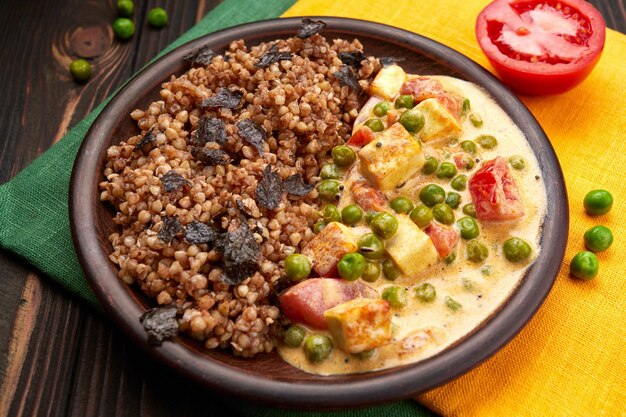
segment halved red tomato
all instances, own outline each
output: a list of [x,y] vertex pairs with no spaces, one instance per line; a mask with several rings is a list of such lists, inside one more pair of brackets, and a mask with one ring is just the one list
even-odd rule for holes
[[483,51],[504,82],[517,92],[533,95],[555,94],[565,92],[581,82],[592,70],[600,58],[605,42],[605,23],[601,15],[594,7],[584,0],[495,0],[481,11],[477,18],[475,31],[478,42]]

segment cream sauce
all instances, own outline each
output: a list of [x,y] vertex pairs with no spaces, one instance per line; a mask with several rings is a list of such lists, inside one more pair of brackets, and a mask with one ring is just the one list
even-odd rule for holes
[[[536,158],[521,131],[498,105],[480,88],[468,82],[448,77],[433,77],[458,90],[471,101],[472,111],[482,117],[483,125],[477,129],[467,119],[463,123],[463,133],[459,141],[472,140],[483,133],[497,137],[498,145],[492,150],[479,149],[476,157],[481,159],[470,172],[464,172],[468,177],[481,166],[482,162],[501,156],[522,155],[527,165],[522,171],[512,170],[525,203],[526,214],[521,220],[502,222],[479,222],[481,240],[489,247],[489,257],[480,265],[465,260],[465,241],[461,239],[456,249],[457,259],[449,265],[443,261],[416,277],[401,276],[393,282],[380,278],[374,283],[367,283],[381,293],[386,286],[401,285],[408,289],[408,306],[393,310],[393,343],[377,349],[370,359],[361,359],[335,348],[329,358],[318,363],[308,362],[301,348],[290,348],[280,344],[278,350],[283,359],[292,365],[310,373],[325,375],[367,372],[417,362],[436,354],[463,338],[487,319],[504,303],[520,282],[529,266],[540,251],[539,242],[543,218],[546,211],[546,192]],[[502,243],[511,236],[521,237],[533,246],[532,259],[524,264],[515,264],[507,261],[502,252]],[[417,202],[420,187],[429,183],[436,183],[451,192],[450,180],[420,174],[396,192],[386,195],[390,200],[397,195],[403,195]],[[436,287],[437,297],[432,303],[424,303],[415,298],[414,289],[425,281]],[[432,144],[423,144],[424,153],[443,160],[448,150]],[[463,201],[455,212],[456,220],[464,216],[460,207],[472,201],[469,190],[459,191]],[[455,312],[448,308],[444,300],[448,295],[463,306]],[[358,170],[353,168],[346,181],[359,177]],[[356,227],[355,233],[368,233],[370,228]],[[350,204],[350,199],[343,199],[339,205]]]

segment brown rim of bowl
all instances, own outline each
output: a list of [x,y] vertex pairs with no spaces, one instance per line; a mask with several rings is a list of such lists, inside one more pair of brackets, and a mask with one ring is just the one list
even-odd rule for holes
[[354,37],[366,36],[413,50],[458,72],[462,77],[483,87],[522,129],[538,161],[546,187],[550,204],[544,220],[541,241],[542,250],[518,287],[495,315],[464,339],[431,358],[387,372],[375,372],[342,378],[311,377],[311,381],[294,383],[276,379],[269,375],[258,376],[241,370],[231,365],[212,360],[177,341],[167,342],[156,348],[147,344],[145,332],[138,319],[145,310],[131,295],[127,285],[117,278],[116,270],[103,247],[109,244],[107,238],[98,233],[96,209],[100,204],[98,186],[102,178],[100,163],[105,151],[106,138],[114,125],[129,116],[118,110],[141,95],[157,79],[164,80],[183,56],[208,43],[225,45],[230,40],[244,38],[248,43],[269,36],[277,38],[293,35],[300,26],[300,18],[275,19],[237,26],[213,33],[184,44],[147,66],[126,83],[104,108],[86,135],[75,162],[70,185],[70,216],[73,239],[81,265],[92,288],[108,314],[124,333],[154,357],[190,379],[219,390],[255,401],[278,406],[325,409],[363,406],[406,398],[435,387],[463,374],[489,358],[518,333],[541,305],[552,287],[563,259],[568,231],[568,204],[562,171],[553,148],[539,124],[522,102],[486,70],[468,58],[444,45],[414,33],[390,26],[362,20],[319,16],[327,23],[326,30]]

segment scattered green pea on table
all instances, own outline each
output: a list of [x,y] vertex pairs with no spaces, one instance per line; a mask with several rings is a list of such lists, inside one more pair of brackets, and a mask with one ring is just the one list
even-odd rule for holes
[[128,39],[134,34],[135,28],[134,24],[132,20],[124,17],[120,17],[115,20],[112,25],[113,31],[117,38],[124,40]]
[[587,249],[593,252],[600,252],[608,249],[612,245],[613,241],[613,235],[610,229],[606,227],[601,225],[597,225],[587,230],[584,235],[584,242]]
[[572,260],[570,266],[570,274],[575,277],[584,280],[591,280],[597,276],[599,269],[599,263],[597,257],[594,253],[587,251],[581,251],[576,254]]
[[610,192],[600,189],[596,189],[598,190],[593,190],[586,194],[584,198],[584,207],[587,213],[591,215],[602,215],[607,213],[611,210],[613,203],[613,198]]
[[159,28],[166,26],[168,23],[168,16],[167,11],[160,7],[157,7],[150,10],[147,15],[148,23],[154,27]]
[[70,71],[72,76],[75,80],[80,82],[85,81],[89,79],[91,75],[91,67],[88,61],[81,59],[76,59],[71,63],[70,67]]
[[124,17],[128,17],[132,16],[134,9],[134,5],[132,1],[130,0],[119,0],[117,3],[117,7],[118,15]]

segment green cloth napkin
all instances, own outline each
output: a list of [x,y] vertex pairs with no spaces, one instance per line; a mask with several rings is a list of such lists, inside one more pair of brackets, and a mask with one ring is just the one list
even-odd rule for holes
[[[69,181],[73,163],[84,135],[109,99],[107,99],[74,127],[58,142],[9,182],[0,186],[0,246],[22,257],[65,288],[97,308],[98,301],[86,282],[74,251],[70,230],[68,210]],[[226,0],[217,7],[195,26],[162,51],[159,56],[186,42],[212,32],[239,24],[278,17],[293,4],[294,0],[259,1],[255,0]],[[230,415],[240,415],[257,417],[278,415],[282,417],[294,416],[303,417],[326,416],[347,417],[357,416],[421,417],[435,416],[432,412],[412,401],[405,401],[366,409],[332,412],[305,412],[289,410],[278,410],[241,401],[231,401],[223,396],[216,395],[214,401],[221,403],[222,407],[210,407],[214,410],[222,410]]]

